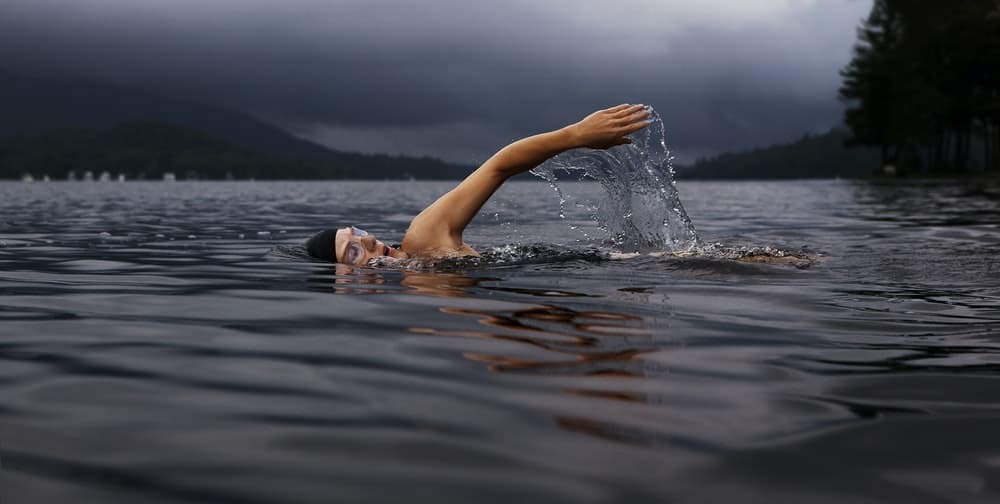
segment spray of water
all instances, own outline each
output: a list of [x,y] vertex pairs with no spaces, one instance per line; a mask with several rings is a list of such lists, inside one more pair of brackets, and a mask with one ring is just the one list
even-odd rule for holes
[[560,217],[567,199],[558,184],[559,176],[569,175],[598,182],[605,191],[604,198],[597,203],[594,217],[601,228],[607,232],[609,243],[622,252],[683,252],[692,250],[700,243],[697,233],[681,202],[675,185],[671,151],[666,147],[664,125],[659,115],[650,107],[650,126],[631,136],[633,143],[604,150],[578,149],[561,154],[532,170],[533,174],[549,182],[560,197]]

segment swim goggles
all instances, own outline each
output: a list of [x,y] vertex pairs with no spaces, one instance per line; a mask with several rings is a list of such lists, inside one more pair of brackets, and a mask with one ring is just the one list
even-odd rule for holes
[[[341,258],[343,263],[358,265],[360,260],[365,256],[365,251],[362,245],[357,242],[349,242],[345,248]],[[354,226],[350,226],[351,234],[356,237],[364,237],[369,235],[369,233],[361,229]]]

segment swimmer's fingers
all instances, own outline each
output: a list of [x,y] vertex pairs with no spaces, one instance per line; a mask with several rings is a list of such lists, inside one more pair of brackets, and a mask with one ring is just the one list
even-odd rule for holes
[[648,110],[646,106],[642,104],[638,104],[634,105],[624,105],[618,107],[624,107],[616,110],[612,113],[614,118],[618,119],[622,119],[645,112],[648,116]]
[[645,128],[650,125],[652,121],[648,119],[648,113],[647,115],[635,118],[634,120],[630,120],[626,125],[620,127],[621,134],[626,135],[630,134]]
[[651,121],[645,118],[649,116],[648,112],[642,115],[639,115],[633,119],[630,119],[630,122],[624,126],[620,127],[619,132],[621,138],[617,141],[616,145],[632,144],[632,140],[627,135],[636,132],[645,128],[651,124]]
[[625,114],[620,116],[613,120],[615,125],[621,128],[625,128],[630,127],[636,124],[643,124],[650,116],[650,111],[644,107],[637,109],[630,108]]
[[625,103],[627,104],[622,104],[599,111],[602,112],[612,114],[616,114],[631,108],[635,106],[630,104]]

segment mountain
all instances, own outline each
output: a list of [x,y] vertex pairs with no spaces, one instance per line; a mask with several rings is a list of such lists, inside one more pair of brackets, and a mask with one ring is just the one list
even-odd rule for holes
[[48,176],[57,179],[82,177],[87,172],[94,174],[124,175],[129,179],[161,179],[167,172],[186,179],[258,179],[289,178],[300,179],[349,178],[356,175],[350,165],[317,159],[293,158],[251,150],[200,131],[165,122],[147,121],[128,121],[107,129],[65,128],[48,130],[38,133],[16,135],[0,138],[0,179],[18,178],[25,174]]
[[236,144],[264,152],[303,157],[316,157],[329,154],[329,150],[322,146],[290,135],[280,129],[241,113],[215,107],[148,95],[121,88],[81,81],[44,81],[30,80],[0,71],[0,110],[5,111],[0,118],[0,136],[43,131],[56,128],[106,128],[132,120],[155,119],[203,131]]
[[[155,96],[117,87],[81,81],[31,79],[0,71],[0,138],[8,138],[7,146],[17,145],[11,138],[47,149],[59,148],[57,138],[80,140],[88,134],[95,138],[117,129],[117,136],[122,134],[121,125],[157,125],[174,136],[171,148],[185,150],[187,141],[209,141],[230,144],[225,148],[217,146],[216,153],[231,149],[231,153],[240,152],[238,157],[254,153],[266,154],[270,167],[310,164],[310,171],[318,178],[438,178],[461,178],[470,171],[471,167],[455,165],[431,158],[359,154],[331,150],[323,146],[297,137],[243,113],[218,107]],[[261,174],[262,178],[282,178],[289,174],[280,170],[276,173]],[[9,163],[0,167],[0,177],[6,171],[22,169]],[[150,136],[151,130],[147,127],[140,136]],[[95,140],[93,147],[109,139]],[[320,167],[330,168],[324,176]],[[66,131],[77,130],[76,137]],[[25,153],[23,148],[18,148],[19,155]],[[90,159],[79,160],[85,164]]]
[[843,130],[835,128],[826,133],[818,135],[806,135],[791,143],[720,155],[716,157],[699,160],[694,165],[676,168],[677,179],[790,179],[813,178],[859,178],[873,175],[880,166],[880,158],[877,150],[862,148],[846,148],[845,143],[849,134]]

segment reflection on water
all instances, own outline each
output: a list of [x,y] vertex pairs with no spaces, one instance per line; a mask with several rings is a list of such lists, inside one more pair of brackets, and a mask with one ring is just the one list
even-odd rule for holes
[[438,309],[443,313],[475,317],[480,324],[496,331],[443,331],[425,327],[411,327],[411,331],[417,333],[482,338],[516,343],[543,350],[549,358],[528,358],[489,354],[465,354],[466,358],[490,364],[489,370],[500,372],[520,371],[540,374],[642,376],[627,365],[643,350],[633,347],[638,339],[651,337],[640,317],[604,312],[579,312],[551,305],[539,305],[521,309],[497,311],[444,307]]
[[[527,359],[494,355],[467,355],[470,359],[490,363],[493,371],[529,370],[570,375],[581,374],[610,374],[629,376],[634,374],[621,369],[590,369],[605,362],[624,362],[643,352],[636,345],[652,343],[653,334],[652,329],[641,316],[605,311],[580,311],[547,303],[502,310],[490,310],[443,305],[437,309],[442,313],[475,318],[478,324],[492,331],[448,331],[419,326],[410,328],[411,332],[418,333],[491,339],[516,343],[545,351],[551,359]],[[412,293],[448,297],[458,297],[470,294],[469,289],[475,287],[494,292],[514,292],[518,294],[545,298],[560,297],[599,297],[593,295],[555,289],[512,288],[483,284],[483,282],[496,283],[497,279],[471,277],[459,274],[406,273],[400,283],[410,288]],[[656,328],[663,330],[662,321],[657,321]]]
[[491,278],[481,277],[470,277],[460,273],[444,273],[412,272],[408,271],[403,274],[400,284],[410,289],[412,293],[445,297],[463,297],[467,295],[470,289],[485,281],[496,280]]
[[903,225],[916,226],[920,225],[955,226],[977,225],[1000,222],[1000,180],[993,179],[957,180],[914,181],[907,183],[872,183],[856,184],[855,205],[844,209],[855,216],[876,221],[894,222]]
[[[485,330],[451,330],[420,326],[409,327],[411,333],[490,340],[514,344],[513,351],[502,353],[463,353],[466,359],[484,364],[492,372],[548,376],[585,377],[644,378],[647,364],[638,358],[644,353],[663,349],[655,339],[666,327],[662,319],[649,320],[641,316],[601,310],[582,311],[547,303],[500,310],[490,310],[442,305],[438,309],[441,313],[472,318]],[[511,292],[521,295],[545,298],[601,297],[595,295],[555,289],[510,288],[493,285],[498,279],[469,277],[461,274],[407,273],[401,282],[416,294],[446,297],[460,297],[473,294],[468,289],[475,287],[497,292]],[[655,434],[630,429],[617,424],[579,416],[557,415],[553,420],[561,428],[602,438],[626,442],[655,439]],[[625,389],[591,389],[581,385],[560,389],[563,393],[581,397],[642,403],[647,399],[644,395]],[[633,289],[625,288],[624,292],[644,294],[644,288]],[[623,438],[622,431],[631,432],[629,436]]]
[[[334,270],[333,283],[333,292],[340,294],[355,294],[357,295],[386,293],[385,289],[378,288],[386,283],[384,276],[373,270],[339,263],[328,266]],[[313,284],[321,286],[328,283],[329,278],[321,277],[312,280]]]
[[[614,382],[602,383],[600,387],[588,387],[589,378],[644,379],[655,365],[641,359],[642,354],[664,350],[669,328],[670,308],[663,297],[647,287],[621,287],[611,296],[554,288],[513,287],[504,285],[504,279],[492,276],[474,276],[467,273],[384,270],[337,264],[328,267],[334,274],[318,272],[310,282],[319,289],[343,295],[397,294],[427,296],[441,301],[435,304],[437,312],[462,319],[458,325],[465,327],[464,319],[473,320],[479,329],[450,329],[448,322],[439,327],[417,324],[405,328],[411,334],[495,342],[494,351],[462,352],[461,357],[480,364],[489,372],[544,377],[576,378],[580,383],[560,386],[559,392],[570,397],[647,404],[652,398],[627,386],[616,386]],[[552,422],[562,429],[603,439],[650,446],[662,442],[661,435],[650,430],[586,415],[555,414]],[[449,304],[449,300],[488,297],[495,293],[517,302],[500,309],[486,309],[473,306]],[[614,301],[624,301],[655,307],[656,316],[601,309],[615,306]],[[556,299],[592,299],[600,304],[594,309],[581,310],[547,301]],[[525,303],[532,298],[548,300],[542,303]]]

